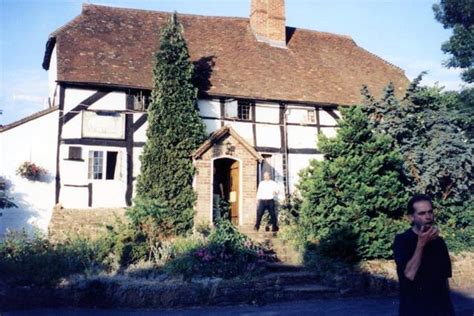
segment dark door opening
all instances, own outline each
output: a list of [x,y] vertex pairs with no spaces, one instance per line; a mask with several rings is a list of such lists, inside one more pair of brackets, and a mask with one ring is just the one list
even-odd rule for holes
[[[227,158],[222,158],[214,160],[213,181],[213,218],[216,219],[222,216],[228,216],[234,225],[239,225],[239,215],[240,181],[239,162],[235,160]],[[227,206],[227,210],[222,213],[222,208]],[[228,203],[221,203],[221,200],[223,200]]]
[[107,180],[111,180],[115,179],[115,174],[117,162],[117,158],[118,152],[112,152],[108,151],[107,153],[106,173],[106,178]]

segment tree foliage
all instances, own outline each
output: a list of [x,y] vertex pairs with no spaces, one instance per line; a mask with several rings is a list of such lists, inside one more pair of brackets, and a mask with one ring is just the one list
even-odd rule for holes
[[456,102],[456,97],[449,93],[443,93],[439,87],[420,87],[419,83],[422,78],[421,74],[410,86],[405,97],[401,101],[396,98],[391,84],[386,88],[384,97],[377,101],[370,94],[367,88],[362,89],[367,101],[364,110],[372,120],[374,129],[378,132],[387,134],[394,138],[404,157],[404,174],[410,180],[412,192],[424,192],[438,199],[447,200],[463,201],[469,193],[469,188],[473,186],[472,157],[473,146],[456,122],[458,115],[457,111],[449,106]]
[[390,135],[373,132],[368,118],[359,107],[341,108],[342,118],[336,138],[329,139],[320,134],[319,148],[326,158],[322,161],[313,160],[308,168],[302,172],[299,186],[303,199],[299,224],[304,240],[333,245],[328,239],[336,230],[351,237],[350,249],[332,249],[345,254],[345,258],[386,258],[391,256],[391,243],[396,232],[400,230],[403,212],[407,197],[401,177],[403,160]]
[[444,28],[453,28],[453,33],[449,40],[442,45],[443,52],[448,53],[452,55],[450,59],[445,63],[449,67],[459,67],[465,69],[462,74],[462,79],[469,83],[474,82],[474,0],[441,0],[439,4],[433,4],[436,19],[443,24]]
[[422,78],[421,74],[410,86],[405,97],[400,100],[395,97],[393,86],[389,85],[386,89],[384,97],[380,100],[375,100],[366,88],[362,89],[366,99],[366,104],[363,109],[371,119],[374,132],[388,134],[394,139],[404,158],[404,176],[407,181],[407,190],[413,193],[425,193],[433,197],[435,205],[438,209],[438,222],[442,227],[451,250],[458,250],[471,247],[474,241],[474,232],[471,227],[474,220],[474,205],[473,190],[474,186],[473,159],[473,143],[467,132],[461,128],[460,114],[457,110],[462,94],[455,92],[444,92],[438,87],[420,87],[419,83]]
[[190,230],[193,225],[195,194],[192,187],[192,183],[195,170],[192,161],[191,154],[204,140],[206,136],[204,124],[199,116],[197,105],[197,90],[193,84],[194,68],[189,59],[189,55],[183,32],[183,26],[178,22],[176,13],[171,16],[169,23],[163,28],[160,40],[160,48],[155,56],[154,77],[154,88],[152,92],[152,100],[148,109],[148,119],[147,140],[141,158],[141,173],[138,178],[137,185],[137,209],[131,210],[131,214],[135,213],[135,223],[140,218],[151,216],[155,218],[173,233],[182,234]]

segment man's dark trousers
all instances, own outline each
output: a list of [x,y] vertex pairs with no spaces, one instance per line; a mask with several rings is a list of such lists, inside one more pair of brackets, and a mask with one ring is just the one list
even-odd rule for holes
[[257,211],[257,219],[255,227],[257,229],[259,229],[262,217],[266,209],[269,212],[272,226],[272,230],[274,231],[278,230],[277,221],[275,211],[275,204],[274,199],[269,199],[271,200],[259,200]]

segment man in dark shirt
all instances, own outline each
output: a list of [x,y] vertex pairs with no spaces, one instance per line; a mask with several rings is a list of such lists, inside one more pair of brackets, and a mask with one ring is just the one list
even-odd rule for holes
[[408,214],[412,221],[412,227],[403,233],[396,236],[393,247],[399,281],[400,297],[399,314],[403,316],[410,315],[423,316],[454,315],[454,311],[449,294],[448,278],[451,277],[451,263],[445,242],[439,235],[439,229],[433,226],[434,222],[433,205],[430,197],[426,195],[416,195],[408,202]]

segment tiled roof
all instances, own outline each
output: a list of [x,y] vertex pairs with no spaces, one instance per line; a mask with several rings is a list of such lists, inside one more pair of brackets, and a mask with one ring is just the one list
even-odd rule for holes
[[[401,94],[409,82],[402,70],[358,46],[350,37],[327,33],[287,27],[287,49],[277,48],[256,40],[252,32],[247,18],[218,17],[178,14],[178,20],[184,25],[184,31],[192,61],[199,65],[198,70],[202,78],[200,91],[212,95],[228,96],[268,100],[275,100],[348,105],[360,103],[361,99],[360,89],[365,83],[377,97],[391,80],[394,84],[397,92]],[[153,84],[152,77],[153,55],[158,48],[160,29],[168,21],[170,13],[92,5],[84,5],[82,14],[50,35],[56,39],[58,62],[58,80],[71,82],[104,84],[151,89]]]

